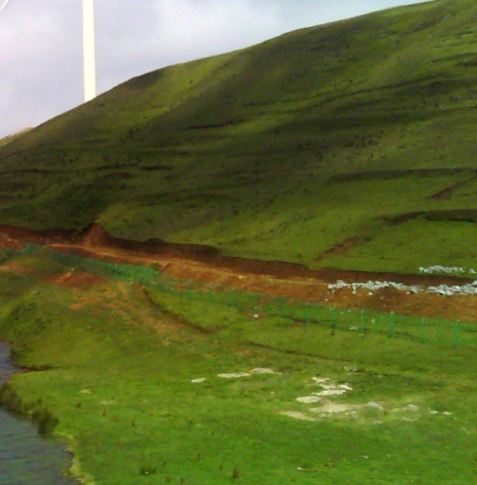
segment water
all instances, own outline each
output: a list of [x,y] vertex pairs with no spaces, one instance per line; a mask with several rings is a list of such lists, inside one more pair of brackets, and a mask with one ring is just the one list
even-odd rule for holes
[[[70,479],[63,477],[61,471],[67,467],[70,461],[70,457],[58,442],[40,437],[35,426],[28,420],[14,416],[0,408],[0,485],[72,485],[76,483]],[[0,381],[4,380],[16,370],[8,358],[8,347],[0,342]]]

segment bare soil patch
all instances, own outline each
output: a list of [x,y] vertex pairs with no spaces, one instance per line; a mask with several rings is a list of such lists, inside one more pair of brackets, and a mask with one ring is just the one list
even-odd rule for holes
[[[243,290],[304,301],[318,302],[348,307],[367,307],[385,311],[423,316],[436,316],[473,321],[477,321],[477,295],[456,295],[451,297],[422,293],[413,294],[387,287],[372,293],[361,288],[355,291],[345,288],[331,292],[326,285],[341,279],[346,282],[391,281],[412,285],[464,284],[470,281],[466,278],[436,275],[417,275],[340,270],[333,268],[310,269],[302,265],[275,261],[262,261],[220,256],[215,249],[202,246],[170,244],[158,239],[140,242],[111,237],[100,226],[93,224],[82,234],[53,231],[41,234],[0,225],[0,244],[6,241],[8,246],[20,245],[26,242],[35,242],[51,246],[57,249],[87,257],[129,264],[147,265],[156,264],[163,273],[173,276],[213,284],[228,286]],[[54,283],[70,286],[98,284],[102,278],[77,272],[75,276],[66,274],[51,276]]]
[[351,248],[356,245],[359,241],[357,237],[351,237],[346,239],[340,243],[325,251],[319,254],[316,259],[318,261],[324,259],[329,256],[339,254],[344,254]]

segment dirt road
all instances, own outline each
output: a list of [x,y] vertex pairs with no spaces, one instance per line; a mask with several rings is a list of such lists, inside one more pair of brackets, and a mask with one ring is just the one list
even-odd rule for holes
[[352,272],[327,268],[311,270],[301,265],[281,262],[268,262],[221,256],[215,249],[209,247],[166,243],[160,240],[150,240],[143,243],[111,237],[98,225],[93,225],[81,235],[60,231],[37,233],[7,226],[0,226],[0,247],[21,247],[26,242],[32,242],[89,257],[118,262],[141,265],[155,264],[165,274],[206,283],[213,283],[271,295],[313,302],[322,302],[339,306],[373,308],[379,310],[424,316],[440,316],[457,320],[477,321],[477,295],[455,295],[451,297],[422,292],[412,293],[391,288],[385,288],[375,291],[344,288],[332,291],[327,286],[338,279],[350,282],[363,281],[392,281],[410,284],[426,285],[447,284],[462,284],[469,281],[463,278],[385,273]]

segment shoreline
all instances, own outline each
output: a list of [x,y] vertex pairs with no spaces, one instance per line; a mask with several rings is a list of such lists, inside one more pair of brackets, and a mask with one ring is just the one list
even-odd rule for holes
[[[20,372],[32,372],[29,369],[17,366],[11,357],[10,352],[10,343],[0,340],[0,411],[11,417],[12,422],[22,421],[34,428],[34,432],[28,438],[35,439],[39,447],[55,448],[55,453],[67,456],[69,462],[66,468],[56,469],[52,467],[47,468],[56,475],[55,485],[74,485],[80,483],[79,475],[73,473],[74,468],[75,456],[69,444],[63,443],[57,438],[66,439],[60,434],[55,434],[53,428],[50,431],[51,423],[57,423],[57,418],[52,415],[48,409],[43,407],[42,413],[34,409],[34,405],[24,401],[22,397],[13,386],[11,382],[11,377]],[[35,458],[30,456],[29,461]],[[44,481],[45,485],[49,482]],[[45,438],[53,438],[48,440]]]

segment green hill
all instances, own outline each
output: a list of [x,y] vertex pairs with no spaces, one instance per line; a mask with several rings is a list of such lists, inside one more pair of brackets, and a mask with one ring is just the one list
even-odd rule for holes
[[134,79],[0,147],[0,222],[35,229],[60,228],[80,230],[95,220],[114,235],[139,240],[158,237],[166,240],[213,245],[226,254],[301,262],[311,267],[326,266],[379,270],[417,271],[419,266],[439,264],[477,267],[477,252],[473,249],[477,234],[477,172],[475,138],[477,123],[477,4],[471,0],[442,0],[384,11],[348,20],[296,31],[245,50],[162,69]]
[[16,138],[22,135],[31,130],[31,128],[27,127],[22,129],[3,137],[4,138],[0,138],[0,147],[4,146],[12,141]]

